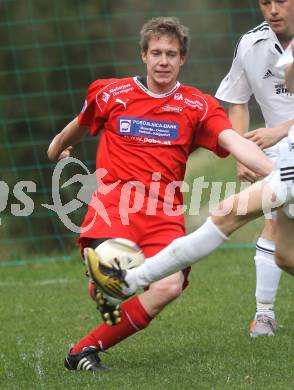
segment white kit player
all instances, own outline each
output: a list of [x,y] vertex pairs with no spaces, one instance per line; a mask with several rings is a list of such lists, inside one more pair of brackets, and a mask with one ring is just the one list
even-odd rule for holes
[[[273,143],[283,135],[285,137],[289,129],[294,123],[294,96],[286,89],[283,69],[276,68],[276,64],[283,54],[285,49],[289,44],[294,33],[294,0],[278,1],[268,1],[260,0],[259,4],[265,21],[242,36],[236,47],[231,68],[228,74],[221,83],[216,93],[216,98],[229,103],[229,117],[234,128],[241,134],[245,134],[248,130],[250,119],[248,103],[253,94],[261,110],[265,123],[265,128],[261,128],[247,134],[246,137],[257,143],[274,162],[278,154],[278,144],[266,149],[268,142]],[[273,219],[267,218],[265,222],[264,228],[256,245],[255,263],[256,267],[256,312],[255,317],[250,326],[251,336],[268,335],[273,335],[277,325],[275,321],[274,303],[282,271],[276,265],[274,260],[275,246],[275,223]],[[257,175],[240,164],[237,164],[238,174],[241,181],[254,182],[258,179]]]

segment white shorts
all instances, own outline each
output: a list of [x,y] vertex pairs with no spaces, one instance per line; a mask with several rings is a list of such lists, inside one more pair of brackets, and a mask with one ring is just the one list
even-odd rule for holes
[[266,177],[265,179],[277,197],[279,202],[284,205],[283,210],[289,218],[294,218],[294,149],[291,148],[288,142],[286,143],[283,142],[278,144],[278,157],[275,163],[275,166],[271,174]]
[[277,160],[279,156],[279,151],[280,147],[286,143],[288,144],[288,139],[286,138],[284,138],[281,140],[276,144],[268,148],[263,149],[263,151],[270,160],[275,163]]

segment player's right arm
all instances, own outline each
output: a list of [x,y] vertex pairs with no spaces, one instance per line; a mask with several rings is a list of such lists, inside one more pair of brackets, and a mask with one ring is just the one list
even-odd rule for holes
[[267,176],[272,170],[272,163],[256,144],[239,135],[237,132],[231,129],[227,129],[222,131],[219,135],[218,140],[220,146],[228,151],[236,160],[245,165],[252,171],[256,172],[257,176]]
[[84,126],[79,126],[78,121],[78,117],[74,118],[60,133],[55,136],[50,145],[47,152],[48,158],[52,161],[56,161],[70,156],[72,149],[74,145],[81,141],[81,140],[85,135],[88,129]]

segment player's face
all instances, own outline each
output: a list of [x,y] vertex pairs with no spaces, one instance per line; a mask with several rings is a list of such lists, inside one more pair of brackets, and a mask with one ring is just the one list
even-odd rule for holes
[[278,37],[280,39],[286,43],[290,41],[294,34],[294,0],[259,0],[259,4],[264,17]]
[[167,92],[173,88],[177,80],[179,71],[185,60],[185,57],[181,56],[180,51],[180,45],[178,39],[175,37],[167,35],[163,35],[161,36],[154,36],[150,38],[147,52],[142,52],[142,59],[147,67],[147,85],[150,90],[155,93],[162,93]]

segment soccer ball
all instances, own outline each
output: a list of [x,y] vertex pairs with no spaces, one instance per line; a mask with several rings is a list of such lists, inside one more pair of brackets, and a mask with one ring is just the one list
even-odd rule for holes
[[[145,259],[144,255],[142,251],[138,245],[134,242],[130,240],[122,238],[117,238],[113,239],[109,239],[105,241],[94,249],[99,258],[102,265],[109,267],[118,269],[127,270],[138,266],[144,263]],[[110,295],[103,291],[103,295],[111,306],[115,306],[121,303],[121,299],[116,298]]]
[[117,261],[118,262],[121,269],[124,270],[130,269],[138,266],[144,263],[145,259],[144,255],[142,251],[136,243],[130,240],[122,238],[115,238],[106,240],[95,249],[96,254],[99,256],[101,264],[109,267],[118,268]]

